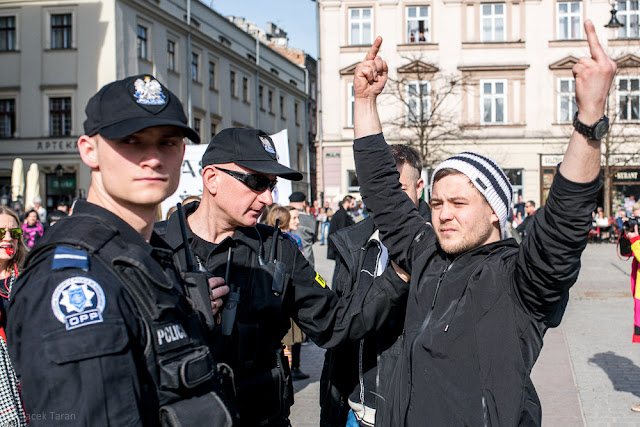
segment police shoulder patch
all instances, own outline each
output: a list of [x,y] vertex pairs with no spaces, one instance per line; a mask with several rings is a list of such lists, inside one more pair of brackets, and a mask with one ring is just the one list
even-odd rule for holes
[[103,322],[102,314],[105,308],[106,300],[102,287],[96,282],[88,277],[76,276],[67,279],[57,285],[53,293],[51,300],[51,307],[56,318],[69,330],[88,325]]
[[88,271],[89,267],[88,255],[86,251],[81,249],[77,249],[67,246],[58,246],[55,251],[51,267],[51,270],[55,270],[67,268],[76,268]]
[[324,279],[320,276],[320,274],[316,272],[315,280],[320,286],[324,288],[326,287],[326,283]]

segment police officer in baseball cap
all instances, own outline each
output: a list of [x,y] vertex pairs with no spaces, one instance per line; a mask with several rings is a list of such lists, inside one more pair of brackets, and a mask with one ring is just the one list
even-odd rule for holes
[[[22,385],[23,399],[28,412],[43,415],[30,419],[33,425],[52,425],[69,421],[75,425],[132,425],[155,426],[230,425],[231,419],[215,390],[216,371],[212,356],[204,338],[205,330],[201,317],[187,302],[168,246],[152,231],[157,205],[176,190],[184,151],[184,136],[199,143],[198,134],[189,127],[180,100],[151,75],[137,75],[108,84],[89,100],[86,110],[85,133],[77,142],[81,159],[91,170],[92,179],[87,200],[76,202],[72,216],[60,219],[28,256],[25,269],[12,288],[7,332],[11,357]],[[210,282],[212,298],[220,297],[228,291],[219,278]]]
[[[279,178],[301,180],[303,174],[279,163],[275,147],[270,137],[261,130],[233,128],[223,130],[212,139],[202,158],[203,197],[200,203],[190,203],[185,209],[187,220],[187,239],[197,266],[214,276],[229,278],[230,291],[222,311],[220,324],[213,330],[214,358],[231,366],[235,376],[240,426],[288,426],[290,407],[293,403],[293,391],[289,365],[283,351],[282,339],[290,328],[292,319],[318,345],[330,347],[346,340],[359,339],[364,334],[381,326],[398,299],[407,292],[408,286],[390,268],[384,280],[380,280],[369,290],[369,296],[355,292],[348,298],[339,298],[309,264],[297,248],[297,244],[275,228],[257,223],[265,207],[273,203],[272,193]],[[174,250],[181,269],[185,269],[185,247],[180,230],[179,220],[175,215],[156,226],[156,230],[162,230],[166,241]]]

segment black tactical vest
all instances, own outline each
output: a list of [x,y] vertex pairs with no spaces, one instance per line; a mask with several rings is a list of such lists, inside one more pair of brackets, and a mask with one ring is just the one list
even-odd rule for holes
[[[117,276],[134,301],[145,329],[144,355],[146,367],[155,387],[155,396],[159,409],[158,417],[162,426],[192,426],[199,425],[232,426],[232,416],[220,397],[218,382],[222,376],[203,337],[204,327],[201,315],[192,308],[182,293],[177,277],[170,277],[157,260],[148,255],[140,246],[129,244],[123,239],[116,228],[93,215],[77,214],[60,221],[46,233],[37,248],[30,253],[25,263],[25,270],[32,268],[45,258],[52,248],[62,245],[85,250],[93,262],[100,262]],[[167,252],[159,257],[171,262],[171,253],[162,249],[153,249],[157,252]],[[227,402],[232,407],[234,402]]]

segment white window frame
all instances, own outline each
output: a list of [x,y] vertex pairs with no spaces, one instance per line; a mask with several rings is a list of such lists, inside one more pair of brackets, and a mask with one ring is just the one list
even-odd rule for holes
[[[569,1],[565,2],[557,2],[557,40],[579,40],[582,38],[583,10],[583,5],[581,1]],[[563,28],[563,19],[565,23],[567,32],[566,38],[562,32]],[[580,9],[576,12],[572,10],[572,5],[578,4]],[[561,12],[560,9],[561,5],[567,5],[567,12]],[[573,18],[578,18],[578,22],[573,26]],[[578,31],[574,37],[573,33],[574,31]]]
[[347,98],[346,96],[347,102],[347,127],[352,128],[354,125],[353,120],[353,116],[355,100],[354,92],[353,83],[348,83],[347,86]]
[[[423,80],[421,81],[415,80],[417,81],[410,81],[405,84],[405,125],[412,128],[422,123],[418,118],[420,114],[424,114],[423,109],[427,109],[426,116],[426,124],[428,124],[430,120],[431,110],[431,82]],[[413,100],[418,111],[412,113],[411,103]],[[425,84],[427,93],[425,94],[421,93]],[[414,88],[415,95],[412,95],[411,89]]]
[[[480,5],[481,9],[481,21],[480,25],[481,37],[481,42],[504,42],[506,39],[506,3],[483,3]],[[491,35],[486,35],[484,32],[484,26],[485,22],[489,22]],[[501,21],[502,23],[502,32],[500,35],[497,31],[497,24]],[[497,13],[496,9],[499,5],[502,9],[502,13]],[[485,15],[485,9],[489,8],[490,13]]]
[[48,49],[52,49],[51,44],[51,15],[66,14],[71,14],[72,18],[71,19],[71,49],[77,48],[77,34],[78,22],[75,8],[67,7],[52,7],[43,9],[44,23],[44,29],[43,34],[44,38],[44,46]]
[[[406,24],[407,28],[406,35],[406,43],[427,43],[431,42],[430,21],[431,16],[430,5],[413,5],[411,6],[406,6]],[[423,33],[425,38],[424,42],[419,40],[420,28],[420,22],[423,21],[423,27],[424,31]],[[410,16],[410,10],[415,10],[415,16]],[[412,31],[414,34],[414,41],[411,41],[411,37]],[[414,23],[418,25],[414,27],[412,24]],[[426,15],[422,16],[423,11]]]
[[[190,54],[190,62],[189,64],[191,76],[192,81],[196,82],[200,82],[201,63],[202,63],[201,59],[202,55],[199,51],[192,50]],[[196,60],[194,65],[194,55]],[[193,71],[195,66],[195,72]]]
[[[349,45],[370,45],[373,41],[373,8],[369,7],[365,7],[361,8],[348,8],[348,25]],[[359,39],[357,43],[353,38],[352,26],[358,25],[358,35]],[[366,34],[364,28],[367,23],[369,26],[369,30],[368,39],[365,39]],[[364,11],[369,10],[369,18],[363,18]],[[352,16],[357,10],[358,16],[356,17]]]
[[242,74],[242,101],[246,103],[250,103],[251,101],[251,83],[250,79],[246,76]]
[[[167,44],[166,48],[167,56],[167,70],[175,72],[176,70],[177,44],[175,40],[171,38],[167,38]],[[168,49],[171,44],[173,50]]]
[[[73,125],[74,121],[74,116],[73,111],[74,101],[72,96],[67,94],[48,94],[47,97],[46,110],[47,108],[47,128],[48,126],[47,135],[54,137],[65,137],[72,136],[74,131]],[[69,135],[59,134],[61,135],[53,135],[52,130],[53,130],[51,110],[51,103],[52,99],[62,99],[64,98],[68,98],[70,103],[69,114]]]
[[[572,123],[577,107],[575,97],[575,79],[570,77],[557,78],[557,119],[558,123]],[[569,108],[567,116],[563,117],[563,103],[567,103],[568,108]],[[568,83],[568,90],[564,91],[562,88],[563,83]]]
[[[149,60],[149,51],[150,31],[149,27],[145,24],[137,23],[136,28],[136,41],[137,55],[138,59]],[[141,28],[144,32],[144,38],[141,38],[140,32]]]
[[[618,21],[624,25],[620,28],[619,27],[617,38],[627,38],[636,39],[640,38],[640,2],[636,0],[618,0],[617,5],[617,15]],[[635,25],[635,29],[631,28],[631,24]],[[629,9],[632,5],[636,9]],[[630,22],[635,20],[635,22]]]
[[[507,79],[484,79],[480,81],[480,97],[481,125],[503,125],[508,123],[508,117],[507,113],[508,109],[508,102]],[[503,100],[503,120],[498,122],[496,119],[497,102],[501,99]],[[485,121],[485,100],[487,99],[491,100],[491,121]],[[484,94],[484,84],[491,84],[491,94]],[[503,84],[503,93],[499,94],[496,93],[496,84]]]
[[6,139],[15,138],[18,134],[18,103],[17,96],[10,94],[9,93],[7,97],[3,92],[0,96],[0,102],[9,101],[13,101],[13,125],[12,134],[6,136],[0,135],[0,139]]
[[[616,78],[616,97],[618,112],[618,118],[620,122],[631,123],[636,123],[640,122],[640,97],[640,76],[620,76]],[[636,106],[636,110],[638,113],[639,118],[623,117],[622,114],[621,102],[623,96],[627,98],[626,102],[627,112],[628,115],[632,113],[634,103]],[[621,80],[627,80],[627,89],[623,91],[620,88],[620,84]],[[639,87],[633,91],[630,86],[632,81],[636,81]]]
[[[14,52],[19,50],[19,35],[20,31],[19,24],[19,20],[20,16],[16,13],[8,13],[11,11],[7,11],[7,13],[0,14],[0,18],[14,18],[14,25],[12,34],[12,38],[13,44],[7,47],[10,49],[4,50],[0,50],[0,52]],[[9,34],[9,31],[6,32]]]
[[230,96],[233,98],[238,98],[237,90],[238,78],[238,72],[234,70],[230,70],[229,75],[229,80]]
[[[346,170],[346,176],[347,192],[351,193],[360,191],[360,186],[352,186],[350,181],[351,175],[352,174],[353,174],[357,180],[357,177],[356,170],[354,169],[350,169]],[[359,185],[359,180],[358,183]]]

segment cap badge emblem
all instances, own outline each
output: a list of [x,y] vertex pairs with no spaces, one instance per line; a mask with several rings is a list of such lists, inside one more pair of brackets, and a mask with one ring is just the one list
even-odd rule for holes
[[263,136],[259,136],[260,139],[264,149],[269,153],[274,154],[276,154],[276,152],[273,146],[272,145],[271,141],[267,138]]
[[162,91],[162,87],[158,81],[147,76],[143,79],[137,79],[134,84],[135,90],[134,96],[137,100],[137,103],[147,105],[164,105],[166,102],[166,96]]

